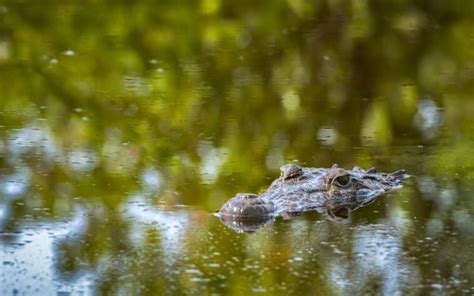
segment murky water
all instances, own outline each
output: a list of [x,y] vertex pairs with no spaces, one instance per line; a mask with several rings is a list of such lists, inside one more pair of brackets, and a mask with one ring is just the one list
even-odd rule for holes
[[[0,295],[196,295],[213,294],[340,295],[351,294],[420,295],[474,295],[474,117],[474,5],[426,0],[425,4],[379,3],[368,1],[318,1],[314,5],[301,1],[270,1],[250,2],[207,0],[163,3],[42,3],[2,2],[0,10]],[[279,173],[278,168],[289,161],[315,167],[327,167],[335,163],[347,168],[357,165],[391,171],[403,168],[412,176],[403,188],[382,197],[369,206],[356,211],[348,222],[336,223],[312,212],[287,220],[279,218],[252,233],[237,233],[212,214],[228,199],[238,192],[262,192]]]

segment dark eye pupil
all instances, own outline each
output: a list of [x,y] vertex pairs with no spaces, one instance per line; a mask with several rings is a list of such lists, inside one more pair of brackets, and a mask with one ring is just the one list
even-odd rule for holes
[[337,177],[336,181],[341,185],[344,186],[348,185],[350,181],[350,177],[347,175],[343,175],[345,176],[341,176]]

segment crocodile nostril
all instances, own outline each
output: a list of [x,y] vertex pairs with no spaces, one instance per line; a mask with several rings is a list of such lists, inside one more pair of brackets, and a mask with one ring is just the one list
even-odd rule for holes
[[242,197],[244,197],[244,199],[249,200],[257,199],[258,197],[258,195],[254,194],[246,194]]
[[253,193],[240,193],[236,194],[235,198],[241,200],[252,200],[258,198],[258,195]]

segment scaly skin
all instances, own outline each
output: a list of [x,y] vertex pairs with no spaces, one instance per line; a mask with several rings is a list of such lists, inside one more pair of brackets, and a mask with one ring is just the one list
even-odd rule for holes
[[281,167],[281,176],[273,182],[267,190],[260,195],[248,193],[240,193],[225,203],[218,214],[224,220],[235,219],[239,220],[252,219],[259,219],[281,215],[289,216],[306,211],[313,210],[326,214],[331,218],[347,218],[351,212],[370,203],[382,194],[401,187],[404,181],[408,176],[403,169],[392,173],[379,173],[374,169],[364,170],[356,166],[351,170],[346,170],[334,165],[330,168],[315,168],[303,167],[293,164],[288,164]]

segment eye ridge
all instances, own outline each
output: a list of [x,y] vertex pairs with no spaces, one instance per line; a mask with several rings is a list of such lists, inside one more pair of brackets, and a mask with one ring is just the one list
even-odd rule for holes
[[346,175],[343,175],[336,177],[334,181],[337,186],[344,187],[349,187],[351,184],[352,179],[349,174],[344,174]]

